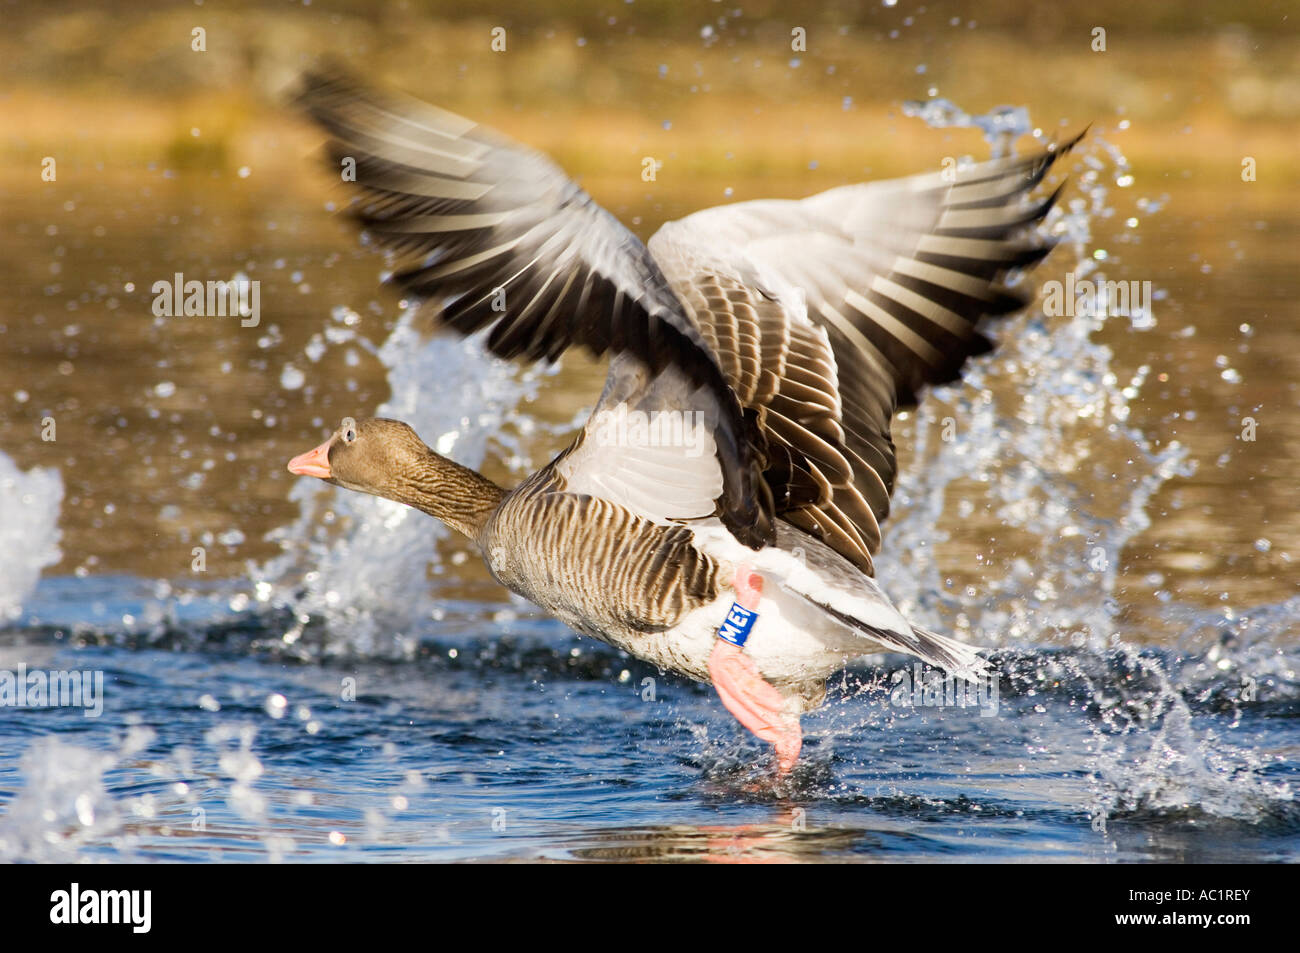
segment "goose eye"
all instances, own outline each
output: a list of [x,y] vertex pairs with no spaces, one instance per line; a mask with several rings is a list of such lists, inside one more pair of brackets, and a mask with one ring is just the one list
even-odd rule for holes
[[346,417],[342,420],[340,429],[345,443],[350,444],[356,439],[357,435],[355,420],[350,417]]

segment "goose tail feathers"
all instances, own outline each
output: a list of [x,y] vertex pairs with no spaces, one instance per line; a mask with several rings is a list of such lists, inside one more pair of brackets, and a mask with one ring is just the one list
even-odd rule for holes
[[905,631],[873,625],[818,600],[808,599],[826,613],[847,626],[865,635],[890,650],[912,655],[930,665],[941,668],[951,675],[974,682],[990,674],[990,663],[978,654],[988,649],[962,642],[950,637],[941,635],[909,622]]
[[951,675],[973,681],[990,674],[990,663],[978,654],[988,650],[984,647],[977,647],[931,631],[911,623],[911,633],[917,642],[917,647],[911,651],[929,664],[941,667]]

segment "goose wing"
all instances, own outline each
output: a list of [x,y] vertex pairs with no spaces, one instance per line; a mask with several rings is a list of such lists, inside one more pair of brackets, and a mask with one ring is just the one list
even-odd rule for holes
[[708,422],[710,485],[719,489],[708,505],[744,544],[757,548],[775,539],[771,497],[762,478],[761,436],[743,411],[711,348],[645,246],[546,157],[459,116],[403,95],[371,89],[334,67],[305,75],[299,95],[300,106],[330,134],[329,152],[357,190],[349,211],[370,237],[398,260],[391,280],[419,300],[436,322],[467,335],[487,328],[486,347],[497,356],[552,360],[576,344],[595,355],[616,354],[612,376],[625,383],[666,375],[687,391]]
[[768,449],[764,478],[772,490],[776,515],[823,541],[870,574],[897,469],[889,422],[898,406],[914,402],[922,386],[955,380],[967,358],[993,347],[975,326],[984,317],[1022,308],[1027,298],[1004,283],[1008,272],[1039,261],[1052,247],[1036,229],[1061,190],[1034,202],[1027,197],[1055,162],[1077,139],[1030,155],[980,163],[951,175],[934,174],[838,188],[798,201],[764,200],[711,208],[666,225],[650,240],[649,249],[703,337],[747,413],[754,413]]

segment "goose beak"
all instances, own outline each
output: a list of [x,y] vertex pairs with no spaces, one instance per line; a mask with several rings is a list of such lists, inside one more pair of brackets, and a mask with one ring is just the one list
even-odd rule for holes
[[288,464],[288,471],[295,474],[328,479],[332,477],[328,457],[328,453],[333,437],[312,450],[297,456],[290,460]]

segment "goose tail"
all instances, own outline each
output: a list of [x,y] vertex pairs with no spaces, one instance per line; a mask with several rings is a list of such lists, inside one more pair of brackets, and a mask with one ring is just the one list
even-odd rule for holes
[[988,649],[974,646],[910,623],[905,631],[873,625],[818,600],[808,599],[829,615],[891,650],[915,656],[927,664],[944,669],[950,675],[973,682],[987,676],[991,670],[989,662],[978,654]]
[[917,640],[917,648],[912,651],[925,662],[944,668],[950,675],[972,681],[985,677],[991,672],[990,663],[977,653],[987,651],[986,647],[974,646],[909,623],[913,637]]

